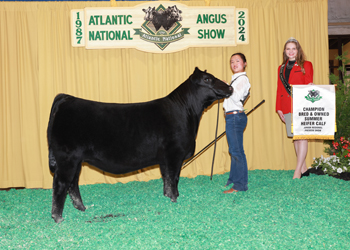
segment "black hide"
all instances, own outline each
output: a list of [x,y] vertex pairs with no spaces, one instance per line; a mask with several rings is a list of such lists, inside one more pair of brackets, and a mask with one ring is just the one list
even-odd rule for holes
[[85,210],[79,190],[78,183],[82,162],[86,162],[104,171],[114,174],[121,174],[130,172],[153,165],[159,164],[164,184],[164,195],[171,198],[175,202],[178,196],[178,184],[181,167],[184,160],[192,156],[195,151],[195,140],[201,116],[205,108],[212,104],[216,100],[231,96],[232,88],[212,75],[196,68],[194,72],[189,78],[166,97],[147,102],[127,104],[105,103],[86,100],[63,94],[57,95],[52,106],[47,132],[49,151],[49,167],[54,176],[53,183],[52,216],[57,223],[62,221],[62,214],[67,192],[72,199],[74,206],[81,211]]

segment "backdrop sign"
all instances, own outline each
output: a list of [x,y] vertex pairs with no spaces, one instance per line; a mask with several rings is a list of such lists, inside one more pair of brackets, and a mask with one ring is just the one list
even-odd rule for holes
[[330,140],[334,139],[335,127],[335,87],[332,85],[293,85],[293,139],[328,139]]
[[106,8],[88,8],[77,10],[71,10],[71,21],[72,47],[85,47],[89,49],[126,48],[135,48],[143,51],[157,53],[166,53],[178,51],[191,47],[232,46],[249,43],[248,10],[234,7],[190,7],[176,2],[161,2],[155,1],[141,4],[131,8],[124,7]]

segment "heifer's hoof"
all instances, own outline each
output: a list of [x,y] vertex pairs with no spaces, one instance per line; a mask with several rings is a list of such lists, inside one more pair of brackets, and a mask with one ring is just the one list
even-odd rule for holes
[[163,195],[171,199],[172,202],[176,202],[177,198],[177,196],[173,197],[175,196],[172,195],[165,194]]
[[74,207],[79,210],[84,212],[86,209],[87,208],[83,205],[82,204],[78,205],[74,204]]
[[64,220],[62,216],[58,215],[52,215],[52,217],[56,223],[60,223]]

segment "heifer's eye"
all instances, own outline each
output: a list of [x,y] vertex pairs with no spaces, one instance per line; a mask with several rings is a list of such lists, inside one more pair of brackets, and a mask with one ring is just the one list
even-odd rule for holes
[[209,82],[212,80],[209,78],[205,78],[204,81],[208,83]]

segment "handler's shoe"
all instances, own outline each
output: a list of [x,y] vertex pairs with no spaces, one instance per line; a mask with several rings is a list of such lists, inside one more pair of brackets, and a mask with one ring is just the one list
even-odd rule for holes
[[225,191],[222,193],[226,193],[225,194],[238,192],[239,191],[232,188],[230,189]]

